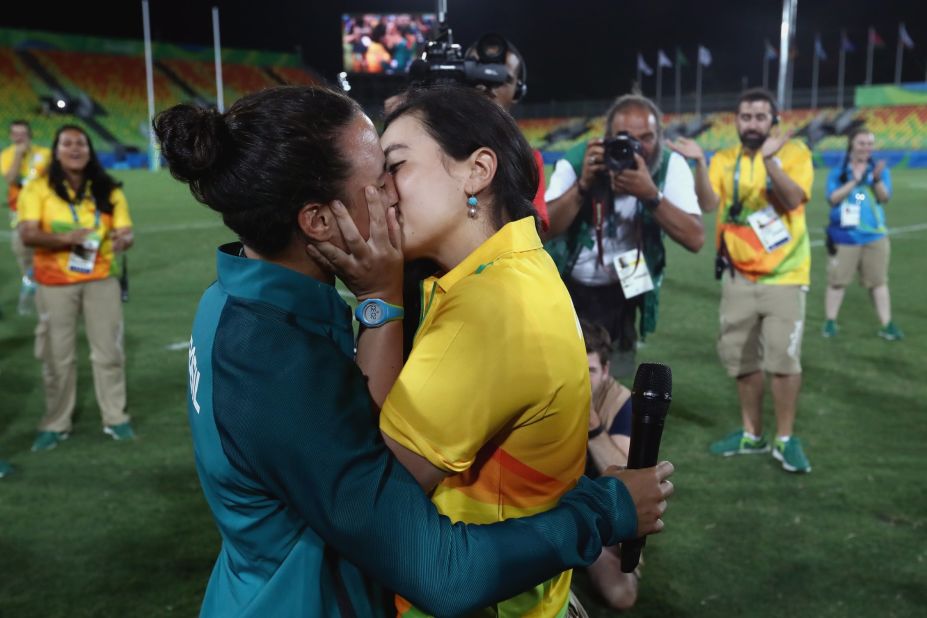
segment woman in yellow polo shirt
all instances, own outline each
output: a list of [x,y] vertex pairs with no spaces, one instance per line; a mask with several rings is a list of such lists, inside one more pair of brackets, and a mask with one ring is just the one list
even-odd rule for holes
[[32,451],[52,449],[71,432],[76,395],[76,337],[78,316],[82,314],[90,347],[96,396],[103,420],[104,432],[117,440],[135,438],[127,415],[123,341],[123,321],[116,254],[129,248],[133,242],[131,221],[121,184],[105,172],[98,160],[89,137],[82,128],[67,124],[57,131],[52,148],[53,157],[47,178],[41,178],[27,184],[19,196],[19,232],[24,244],[35,248],[34,275],[38,285],[37,300],[40,318],[36,333],[36,352],[43,364],[46,407]]
[[[572,303],[552,260],[542,248],[532,201],[539,183],[533,153],[512,118],[486,96],[471,88],[444,87],[411,93],[388,118],[381,142],[399,197],[398,207],[403,233],[403,249],[406,260],[429,259],[437,265],[439,272],[422,283],[422,315],[411,353],[383,405],[379,424],[388,443],[431,495],[438,509],[455,521],[489,523],[550,510],[584,472],[590,391],[584,343]],[[566,615],[571,574],[567,572],[484,611],[484,615],[550,617]],[[401,616],[425,615],[400,598],[396,605]]]

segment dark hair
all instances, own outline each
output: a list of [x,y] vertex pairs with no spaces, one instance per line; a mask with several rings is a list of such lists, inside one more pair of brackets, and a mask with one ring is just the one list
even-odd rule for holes
[[[850,131],[847,135],[847,148],[843,160],[841,168],[841,174],[839,178],[841,183],[846,183],[849,179],[849,168],[851,151],[852,151],[853,142],[858,135],[869,133],[873,133],[867,126],[858,126]],[[873,167],[871,159],[867,164],[868,167]]]
[[602,325],[581,318],[580,324],[585,344],[587,354],[594,353],[599,357],[600,363],[604,366],[608,363],[612,350],[612,345],[611,338],[608,332]]
[[512,117],[478,90],[455,85],[437,85],[432,87],[414,89],[407,92],[403,101],[385,120],[384,128],[402,116],[415,113],[427,132],[439,145],[445,154],[457,161],[463,161],[479,148],[486,147],[493,151],[497,158],[497,169],[490,186],[493,199],[492,223],[497,230],[508,220],[514,221],[530,216],[538,218],[532,202],[538,189],[538,169],[531,149]]
[[771,112],[774,117],[778,116],[778,105],[775,96],[767,89],[758,87],[745,90],[740,95],[735,106],[735,111],[739,111],[740,105],[745,102],[764,101],[768,102],[770,106]]
[[9,128],[11,129],[15,126],[24,126],[27,130],[30,137],[32,136],[32,132],[30,123],[23,119],[15,119],[9,123]]
[[319,86],[284,86],[269,89],[241,98],[225,113],[184,104],[162,111],[154,121],[154,129],[173,177],[188,184],[196,199],[222,214],[224,224],[234,231],[246,245],[267,256],[277,255],[287,247],[297,229],[296,218],[300,209],[309,202],[326,203],[340,197],[351,168],[350,162],[338,148],[337,139],[341,132],[362,110],[354,101],[343,95]]
[[97,157],[90,136],[81,126],[68,124],[62,126],[56,131],[52,144],[52,161],[49,169],[48,182],[58,196],[66,202],[72,202],[67,190],[65,172],[57,156],[57,148],[61,134],[66,131],[75,131],[81,133],[86,139],[89,150],[89,160],[82,173],[83,177],[80,186],[76,192],[76,202],[82,201],[89,181],[91,194],[99,211],[106,214],[112,214],[114,205],[111,201],[111,195],[114,189],[121,187],[122,183],[111,176],[104,170]]

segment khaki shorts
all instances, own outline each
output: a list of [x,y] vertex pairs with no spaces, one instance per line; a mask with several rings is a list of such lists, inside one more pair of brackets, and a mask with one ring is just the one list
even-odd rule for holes
[[885,236],[873,242],[863,245],[836,244],[836,254],[830,257],[828,264],[828,283],[829,287],[842,288],[848,286],[853,280],[856,274],[859,273],[860,281],[865,288],[870,289],[887,284],[890,247],[888,237]]
[[805,314],[806,286],[794,285],[775,285],[752,282],[738,273],[732,278],[726,272],[722,280],[722,295],[720,309],[720,331],[717,348],[720,359],[731,377],[737,377],[761,370],[775,374],[788,375],[801,373],[800,354]]

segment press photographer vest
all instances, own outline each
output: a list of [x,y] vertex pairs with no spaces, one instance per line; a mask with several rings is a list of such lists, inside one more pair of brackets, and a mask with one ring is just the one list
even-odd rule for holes
[[[639,301],[640,312],[638,330],[642,339],[649,333],[655,332],[658,312],[659,294],[666,262],[663,238],[665,233],[656,220],[653,212],[638,201],[635,223],[639,228],[638,246],[648,267],[654,286],[653,290],[642,295]],[[583,248],[591,248],[595,246],[593,238],[593,211],[591,199],[585,198],[578,214],[566,232],[544,244],[565,280],[569,277]],[[586,144],[581,142],[566,152],[564,158],[573,168],[577,178],[581,177]],[[651,177],[660,191],[664,190],[671,152],[663,148],[659,167]],[[614,197],[609,190],[609,201],[613,202]]]

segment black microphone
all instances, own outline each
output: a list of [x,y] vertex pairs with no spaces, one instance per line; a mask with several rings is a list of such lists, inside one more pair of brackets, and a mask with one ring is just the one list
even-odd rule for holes
[[[652,467],[657,464],[659,448],[665,419],[672,397],[672,374],[669,366],[657,363],[643,363],[638,367],[632,390],[632,411],[631,436],[627,469],[636,469]],[[637,567],[646,538],[642,537],[621,544],[621,572],[630,573]]]

